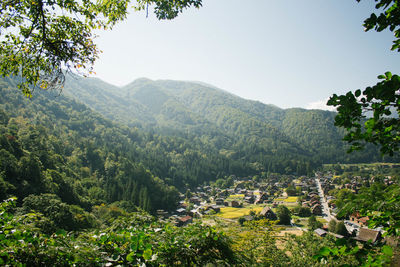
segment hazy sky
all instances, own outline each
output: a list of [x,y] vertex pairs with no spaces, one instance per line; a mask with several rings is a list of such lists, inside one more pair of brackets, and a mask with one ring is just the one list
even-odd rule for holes
[[378,33],[373,31],[367,33],[363,31],[362,21],[372,13],[374,0],[365,0],[358,4],[355,0],[291,0],[203,0],[203,7],[199,9],[189,9],[173,21],[158,21],[152,12],[147,19],[144,12],[132,12],[124,22],[117,25],[112,31],[100,32],[97,42],[103,52],[95,65],[97,76],[105,81],[117,85],[125,85],[140,77],[146,77],[152,79],[165,79],[199,81],[208,83],[247,99],[258,100],[267,104],[273,104],[283,108],[294,107],[318,107],[317,102],[325,102],[332,93],[342,93],[376,84],[378,75],[390,70],[396,73],[400,72],[400,53],[389,51],[394,36],[389,32]]

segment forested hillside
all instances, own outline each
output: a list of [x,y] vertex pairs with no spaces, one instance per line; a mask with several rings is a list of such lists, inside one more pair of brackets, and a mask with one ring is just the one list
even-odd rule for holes
[[55,92],[37,91],[33,99],[28,99],[16,90],[13,80],[4,79],[0,81],[0,127],[0,155],[1,195],[2,199],[12,195],[17,196],[20,202],[29,195],[46,193],[58,196],[62,202],[89,210],[96,204],[124,201],[149,211],[154,211],[161,208],[168,210],[175,208],[177,202],[178,192],[177,188],[181,190],[233,173],[243,176],[255,173],[254,168],[247,163],[230,159],[220,154],[211,145],[205,146],[200,139],[161,136],[153,133],[149,133],[134,127],[121,126],[103,118],[99,113],[94,112],[82,104]]
[[[185,82],[164,80],[154,81],[142,78],[135,81],[121,88],[114,87],[96,79],[83,80],[78,78],[72,78],[75,83],[67,83],[66,92],[88,105],[105,116],[126,125],[135,125],[165,136],[179,136],[186,139],[195,139],[200,138],[200,142],[218,150],[219,153],[233,159],[251,163],[260,171],[287,173],[295,172],[302,174],[323,163],[342,162],[366,162],[382,160],[374,147],[370,147],[362,153],[346,154],[347,147],[345,143],[341,141],[344,132],[333,125],[335,113],[321,110],[307,110],[296,108],[284,110],[272,105],[267,105],[257,101],[246,100],[209,85],[195,82]],[[108,104],[113,102],[118,102],[118,105]]]
[[[89,209],[94,205],[119,201],[127,201],[150,212],[160,208],[169,210],[175,207],[179,191],[230,175],[246,176],[269,172],[307,174],[323,163],[375,161],[380,159],[374,148],[360,153],[348,155],[341,140],[341,134],[332,124],[334,113],[324,111],[296,109],[283,110],[273,106],[241,99],[216,88],[195,83],[186,82],[138,80],[123,88],[112,87],[99,80],[72,78],[67,81],[65,93],[37,91],[32,99],[28,99],[17,92],[13,79],[3,79],[0,84],[1,140],[1,159],[0,168],[2,187],[2,198],[13,194],[21,201],[31,194],[50,193],[59,196],[63,202]],[[97,111],[93,111],[83,104],[64,95],[71,94]]]
[[117,127],[83,105],[64,97],[44,92],[36,95],[32,101],[17,93],[10,83],[1,80],[0,88],[1,100],[0,99],[1,129],[0,170],[2,186],[2,199],[7,195],[15,195],[21,201],[30,194],[50,193],[59,196],[64,203],[80,206],[85,209],[89,209],[94,205],[124,200],[150,211],[160,208],[171,209],[175,207],[177,200],[178,192],[175,187],[166,185],[163,181],[152,174],[137,158],[147,153],[136,145],[148,137],[140,135],[137,130]]

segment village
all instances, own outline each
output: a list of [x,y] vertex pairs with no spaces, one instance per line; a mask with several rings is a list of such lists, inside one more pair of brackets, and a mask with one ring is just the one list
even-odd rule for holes
[[[280,222],[280,229],[287,233],[293,233],[300,236],[304,231],[312,231],[317,235],[321,237],[332,235],[338,238],[351,238],[361,242],[378,242],[382,237],[383,232],[381,228],[368,229],[368,217],[362,217],[358,211],[341,220],[337,219],[338,208],[335,203],[336,197],[331,193],[344,189],[357,193],[361,187],[374,182],[373,179],[356,176],[340,184],[331,172],[316,172],[313,177],[301,176],[271,176],[266,180],[255,179],[250,177],[244,178],[230,177],[233,182],[228,188],[221,188],[214,185],[208,185],[201,187],[197,187],[195,192],[187,191],[186,194],[182,194],[178,209],[172,214],[159,210],[158,215],[170,221],[179,228],[195,221],[208,222],[217,219],[232,224],[243,224],[243,222],[255,220],[262,218]],[[285,206],[290,212],[290,218],[286,225],[282,225],[277,210],[279,206]],[[389,175],[383,180],[387,184],[393,183]],[[312,219],[317,223],[311,223]]]

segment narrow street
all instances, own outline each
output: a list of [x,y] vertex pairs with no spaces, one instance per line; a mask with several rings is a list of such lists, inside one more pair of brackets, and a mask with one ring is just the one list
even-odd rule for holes
[[329,222],[333,217],[332,216],[329,209],[328,204],[325,200],[324,193],[322,189],[322,187],[319,179],[316,176],[315,181],[317,186],[319,197],[320,195],[320,202],[322,206],[323,218]]

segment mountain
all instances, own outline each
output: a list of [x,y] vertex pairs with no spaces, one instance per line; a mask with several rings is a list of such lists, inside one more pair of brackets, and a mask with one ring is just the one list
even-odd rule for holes
[[213,146],[219,153],[236,160],[247,162],[256,166],[258,170],[286,172],[304,169],[306,165],[315,167],[323,163],[350,162],[366,162],[382,160],[374,147],[370,147],[362,153],[347,154],[347,145],[341,140],[344,132],[334,126],[334,119],[335,113],[321,110],[308,110],[297,108],[283,109],[256,101],[246,100],[210,85],[202,83],[165,80],[154,81],[143,77],[123,87],[116,87],[107,84],[97,79],[76,79],[74,84],[67,82],[65,92],[107,117],[124,125],[135,126],[151,131],[164,136],[178,136],[188,140],[199,140],[206,146]]
[[175,208],[179,191],[232,175],[241,177],[259,175],[265,177],[270,173],[293,174],[310,174],[323,163],[352,162],[367,162],[383,160],[375,148],[370,147],[361,153],[345,154],[346,146],[341,140],[343,133],[333,125],[334,112],[298,109],[283,109],[255,101],[245,100],[211,86],[192,82],[137,80],[121,89],[96,79],[84,79],[77,77],[68,77],[63,93],[41,90],[36,90],[33,99],[25,98],[16,87],[15,78],[0,79],[0,199],[12,195],[17,196],[20,202],[30,195],[50,194],[43,198],[50,200],[55,196],[73,210],[74,204],[88,211],[102,203],[121,203],[125,207],[133,204],[151,212],[161,208],[168,210]]
[[[232,174],[243,176],[256,174],[255,170],[249,163],[229,158],[210,144],[206,145],[200,138],[193,139],[176,136],[164,136],[137,128],[115,123],[81,103],[65,95],[50,91],[36,90],[33,99],[26,98],[16,88],[14,79],[0,79],[0,198],[3,199],[10,195],[17,196],[20,203],[29,195],[51,194],[56,195],[62,202],[89,210],[94,206],[103,203],[123,202],[127,205],[134,205],[153,212],[159,208],[169,210],[176,208],[178,190],[182,191],[188,188]],[[98,99],[119,102],[118,95],[107,93],[107,86],[97,95]],[[82,80],[81,89],[98,81]],[[104,101],[102,107],[109,108]]]

